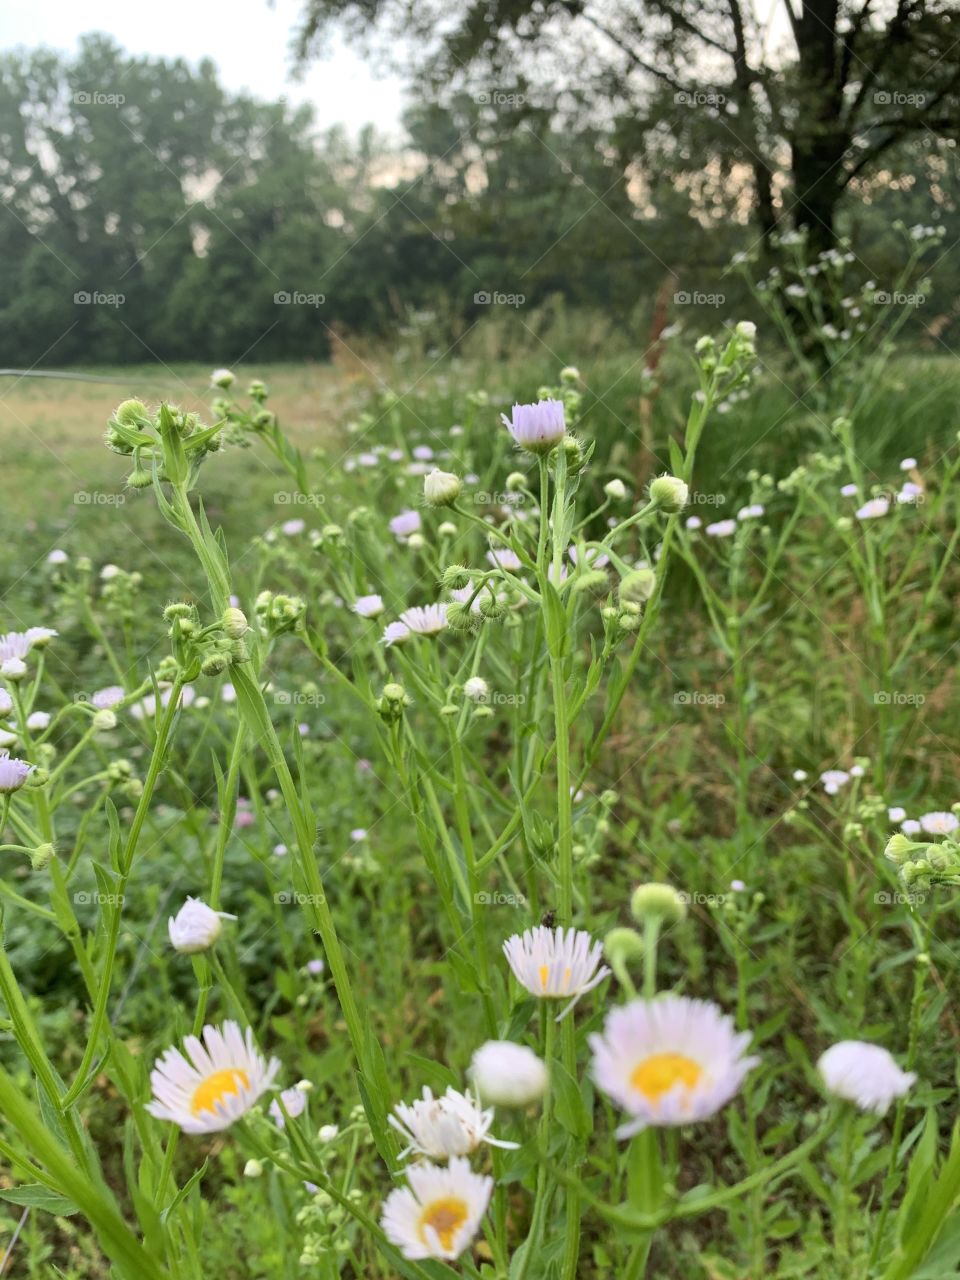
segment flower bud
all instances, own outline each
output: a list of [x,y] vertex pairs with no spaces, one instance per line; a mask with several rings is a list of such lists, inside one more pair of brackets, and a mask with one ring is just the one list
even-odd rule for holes
[[97,731],[108,731],[114,729],[118,723],[116,714],[110,708],[103,708],[96,711],[92,719],[92,726]]
[[612,478],[604,487],[604,492],[611,500],[618,501],[623,501],[627,495],[626,487],[623,481],[618,478]]
[[462,589],[469,585],[470,577],[464,565],[450,565],[445,568],[441,575],[441,586],[453,590]]
[[458,532],[457,526],[453,523],[449,521],[443,521],[438,527],[437,533],[441,537],[455,537]]
[[134,399],[130,399],[121,403],[116,410],[114,416],[120,425],[135,426],[141,421],[150,417],[145,405],[141,401]]
[[42,870],[47,866],[54,855],[55,851],[53,844],[49,843],[45,843],[39,845],[30,851],[30,860],[33,870],[38,871]]
[[670,924],[678,923],[685,918],[687,909],[683,897],[672,885],[652,882],[637,887],[632,896],[630,906],[631,913],[638,922],[658,919]]
[[654,479],[649,486],[649,495],[652,502],[662,510],[668,513],[677,513],[688,503],[689,491],[687,484],[676,476],[665,474]]
[[644,943],[640,934],[634,929],[627,927],[618,927],[609,931],[604,940],[604,952],[609,962],[615,967],[619,965],[625,966],[643,957]]
[[247,632],[249,625],[246,616],[240,608],[230,607],[224,611],[221,621],[224,631],[231,639],[240,639]]
[[211,375],[211,385],[224,390],[229,389],[235,381],[235,376],[229,369],[221,368],[213,371]]
[[151,486],[152,482],[152,476],[150,472],[142,468],[137,468],[126,478],[126,483],[130,488],[137,489],[145,489]]
[[460,494],[462,487],[462,482],[457,475],[437,469],[436,468],[424,477],[423,497],[427,505],[434,507],[443,507],[452,505]]
[[581,376],[579,370],[573,366],[565,366],[560,373],[560,381],[565,384],[572,385],[579,381]]
[[641,568],[626,574],[621,580],[619,587],[619,599],[622,604],[628,602],[638,604],[646,602],[651,598],[656,584],[656,575],[653,569],[647,568]]
[[508,474],[505,482],[505,486],[508,492],[516,492],[525,488],[527,483],[526,476],[521,472],[515,471]]
[[230,664],[230,658],[228,654],[217,651],[209,654],[204,658],[201,664],[201,670],[204,675],[210,677],[217,676],[227,669]]
[[911,856],[914,850],[925,848],[925,844],[913,842],[905,835],[901,833],[895,833],[888,841],[884,850],[884,856],[890,861],[899,866],[906,862]]
[[264,1167],[260,1161],[251,1158],[246,1163],[243,1170],[243,1175],[248,1178],[256,1179],[262,1176],[264,1172]]
[[546,1092],[549,1080],[547,1065],[528,1047],[508,1041],[487,1041],[474,1053],[469,1073],[477,1093],[484,1104],[507,1107],[526,1107],[540,1100]]
[[475,702],[483,701],[488,695],[489,690],[487,682],[481,677],[475,676],[469,678],[464,685],[464,693],[471,700]]

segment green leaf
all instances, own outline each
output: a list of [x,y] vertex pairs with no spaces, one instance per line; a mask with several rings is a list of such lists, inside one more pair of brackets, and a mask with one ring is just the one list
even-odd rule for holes
[[35,1183],[0,1191],[0,1198],[10,1203],[60,1216],[70,1216],[78,1212],[78,1206],[68,1198],[38,1183]]

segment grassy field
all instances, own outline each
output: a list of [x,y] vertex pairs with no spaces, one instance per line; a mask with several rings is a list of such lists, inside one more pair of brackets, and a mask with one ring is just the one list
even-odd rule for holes
[[[162,518],[154,492],[124,487],[132,462],[103,448],[105,423],[120,400],[173,401],[211,421],[208,368],[84,370],[111,381],[0,381],[0,446],[3,450],[4,628],[56,627],[34,695],[55,726],[21,743],[54,777],[15,796],[16,845],[50,834],[70,892],[62,902],[48,866],[8,852],[3,942],[49,1060],[68,1083],[81,1072],[98,981],[110,956],[108,1020],[77,1115],[94,1142],[106,1187],[172,1280],[394,1276],[366,1227],[303,1190],[304,1180],[330,1187],[373,1217],[399,1174],[395,1144],[380,1161],[378,1125],[396,1101],[462,1082],[474,1048],[493,1033],[550,1052],[539,1004],[508,983],[500,943],[549,917],[603,937],[630,923],[630,893],[642,881],[671,882],[685,894],[686,914],[660,938],[657,987],[714,1001],[750,1033],[762,1062],[731,1106],[661,1146],[667,1179],[680,1191],[728,1185],[787,1158],[829,1122],[817,1154],[777,1180],[662,1225],[646,1274],[688,1280],[883,1277],[917,1224],[902,1208],[909,1160],[930,1155],[910,1186],[947,1169],[960,1033],[953,1006],[960,938],[949,875],[908,883],[884,854],[894,806],[913,816],[950,809],[957,796],[957,361],[927,353],[893,359],[863,392],[849,436],[815,395],[798,396],[789,363],[765,350],[748,395],[709,415],[695,460],[682,454],[697,366],[686,335],[666,355],[659,392],[644,388],[644,356],[603,331],[549,331],[516,345],[494,328],[469,334],[452,354],[413,337],[390,352],[342,350],[330,365],[238,368],[232,445],[205,458],[196,487],[229,552],[230,584],[258,631],[254,658],[278,744],[246,731],[219,667],[199,675],[194,650],[216,632],[217,579],[189,539]],[[566,1189],[540,1169],[577,1170],[582,1183],[579,1278],[644,1274],[636,1234],[612,1225],[588,1198],[613,1205],[638,1195],[611,1101],[590,1083],[588,1037],[643,976],[642,964],[586,996],[562,1027],[547,1118],[497,1111],[496,1133],[521,1145],[482,1161],[500,1180],[487,1237],[456,1266],[474,1278],[546,1280],[560,1274]],[[146,1112],[149,1066],[204,1018],[238,1017],[282,1063],[282,1084],[313,1083],[302,1133],[314,1164],[266,1122],[174,1141]],[[593,454],[575,496],[580,560],[564,559],[562,643],[537,530],[536,466],[512,449],[498,415],[557,383],[564,364],[580,369],[567,413]],[[450,564],[490,573],[489,530],[506,528],[539,563],[538,603],[502,581],[506,602],[479,628],[385,648],[380,633],[405,608],[451,597],[438,583]],[[814,1063],[833,1040],[876,1041],[920,1077],[886,1117],[828,1111]],[[134,703],[163,658],[190,669],[195,694],[152,776],[153,721],[129,715],[79,749],[77,696],[116,682]],[[5,1275],[93,1280],[112,1275],[105,1239],[75,1214],[28,1213]],[[643,515],[606,573],[575,588],[585,555],[642,504],[651,477],[692,466],[688,509]],[[361,1090],[349,1040],[357,1030],[334,989],[322,919],[288,907],[314,859],[362,1013]],[[164,923],[190,893],[234,914],[211,961],[173,954]],[[245,419],[249,379],[269,384],[268,406],[303,455],[309,501],[290,501],[295,482]],[[456,511],[424,508],[417,448],[468,479]],[[119,916],[89,902],[133,829],[135,861]],[[665,570],[637,633],[617,584],[642,561]],[[912,476],[923,498],[859,521],[853,513],[874,491],[892,494]],[[29,1095],[34,1077],[7,1023],[0,1026],[0,1061]],[[889,1272],[899,1280],[960,1275],[949,1238],[925,1270]],[[572,708],[569,761],[556,759],[555,698]],[[292,627],[257,600],[264,589],[303,604]],[[421,540],[397,539],[387,522],[405,508],[422,516]],[[468,675],[483,675],[497,695],[477,712],[462,693]],[[383,595],[384,617],[366,624],[347,605],[369,591]],[[242,1176],[265,1132],[274,1146],[262,1178]],[[389,682],[402,682],[412,701],[395,715],[381,701]],[[686,526],[689,516],[736,525],[728,538]],[[503,493],[517,466],[529,473],[514,509]],[[12,1235],[22,1214],[18,1201],[0,1210],[0,1229]],[[27,1165],[0,1172],[0,1187],[32,1181]],[[848,775],[834,795],[818,779],[832,768]],[[523,1263],[522,1242],[541,1233],[536,1263]],[[341,1129],[328,1151],[316,1136],[320,1124]],[[611,478],[624,482],[623,506],[604,494]],[[162,610],[183,602],[188,628]],[[171,1208],[162,1231],[149,1206]]]

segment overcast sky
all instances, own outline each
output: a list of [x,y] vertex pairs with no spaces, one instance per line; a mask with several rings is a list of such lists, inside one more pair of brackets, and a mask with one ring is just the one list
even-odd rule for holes
[[395,78],[378,78],[358,55],[338,42],[331,56],[312,65],[303,83],[294,81],[291,74],[290,38],[299,17],[299,0],[276,0],[271,8],[264,0],[164,0],[158,6],[139,0],[12,0],[0,4],[0,47],[48,45],[63,50],[74,50],[80,35],[100,30],[113,36],[128,52],[182,57],[194,62],[208,56],[218,64],[224,84],[233,90],[248,89],[261,98],[275,99],[283,94],[294,101],[310,101],[315,107],[320,127],[344,122],[352,131],[369,122],[399,137],[398,117],[403,105],[403,84]]

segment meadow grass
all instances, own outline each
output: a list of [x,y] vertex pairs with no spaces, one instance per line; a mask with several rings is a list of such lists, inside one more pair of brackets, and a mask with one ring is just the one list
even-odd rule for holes
[[[415,444],[450,450],[491,497],[473,509],[501,521],[510,455],[498,413],[555,385],[562,365],[578,365],[576,428],[595,448],[577,500],[594,513],[612,476],[641,503],[650,478],[676,466],[697,375],[687,342],[669,352],[659,393],[649,397],[642,352],[618,349],[609,333],[551,332],[513,348],[493,329],[466,335],[453,353],[415,339],[388,352],[343,350],[330,365],[238,369],[238,403],[249,377],[269,384],[267,404],[304,457],[313,502],[295,503],[292,476],[238,413],[233,447],[205,460],[198,483],[211,524],[224,528],[232,576],[248,614],[263,589],[306,603],[291,635],[274,600],[258,613],[267,708],[297,788],[281,794],[271,753],[239,750],[237,707],[219,696],[230,674],[196,678],[199,703],[183,712],[145,819],[135,875],[117,920],[96,902],[112,840],[106,795],[117,805],[121,845],[131,829],[154,744],[149,720],[125,718],[73,765],[56,813],[58,853],[68,859],[73,910],[96,966],[115,922],[110,1023],[79,1111],[125,1217],[150,1222],[137,1196],[163,1203],[162,1147],[143,1114],[147,1069],[161,1049],[180,1042],[202,1009],[247,1023],[284,1065],[284,1084],[312,1082],[306,1137],[334,1185],[373,1217],[391,1185],[378,1158],[371,1080],[389,1085],[381,1106],[462,1081],[472,1052],[487,1033],[480,996],[489,996],[498,1033],[543,1047],[535,1002],[509,995],[499,942],[547,917],[588,928],[596,939],[627,923],[637,882],[667,880],[685,893],[685,918],[662,931],[658,987],[714,1000],[750,1032],[764,1063],[744,1098],[662,1153],[679,1193],[733,1182],[794,1152],[822,1122],[815,1058],[832,1041],[855,1038],[881,1043],[920,1073],[920,1086],[883,1121],[855,1113],[798,1174],[650,1235],[612,1226],[585,1198],[642,1203],[613,1135],[613,1107],[586,1079],[584,1033],[599,1030],[612,996],[585,995],[556,1075],[548,1160],[581,1176],[579,1270],[559,1253],[571,1187],[544,1185],[530,1125],[497,1112],[497,1133],[521,1142],[520,1153],[500,1156],[494,1230],[468,1265],[506,1276],[505,1241],[516,1251],[511,1276],[642,1274],[710,1278],[789,1276],[884,1275],[904,1253],[903,1178],[910,1157],[949,1144],[959,1031],[947,994],[958,977],[950,890],[921,877],[910,886],[883,855],[893,804],[916,816],[956,800],[954,476],[960,370],[947,358],[910,354],[890,362],[845,441],[792,384],[788,362],[767,356],[748,397],[709,417],[696,453],[689,513],[716,522],[759,500],[766,511],[729,541],[682,528],[657,614],[605,735],[604,698],[628,668],[632,623],[601,617],[607,585],[566,597],[573,645],[544,661],[551,616],[526,610],[474,653],[504,700],[474,722],[451,638],[409,659],[378,644],[380,624],[362,624],[344,606],[352,595],[381,591],[391,620],[407,605],[433,602],[446,563],[485,564],[467,507],[451,544],[427,511],[425,546],[397,542],[385,521],[421,499],[406,465]],[[153,491],[124,489],[132,461],[102,449],[103,427],[120,399],[170,400],[210,421],[209,369],[93,370],[122,383],[16,382],[2,387],[6,627],[55,626],[38,707],[68,706],[114,680],[134,690],[171,650],[163,605],[181,600],[207,624],[218,609],[215,565],[202,572],[193,543],[161,516]],[[149,1244],[173,1276],[393,1276],[362,1225],[311,1198],[279,1162],[260,1178],[242,1177],[252,1135],[183,1138],[169,1156],[172,1184],[182,1188],[207,1157],[202,1183],[185,1190],[167,1245]],[[87,1063],[90,994],[63,925],[7,901],[3,943],[56,1072],[70,1083]],[[112,1273],[84,1218],[29,1213],[8,1274],[86,1279]],[[361,1092],[348,1043],[357,1030],[332,989],[317,917],[298,909],[297,839],[311,847],[362,1010]],[[170,952],[165,923],[189,893],[209,899],[213,881],[238,923],[226,925],[215,968]],[[578,790],[567,807],[553,761],[558,660],[571,701],[589,684],[597,651],[613,636],[598,695],[568,727]],[[856,467],[861,496],[900,484],[899,460],[911,454],[928,500],[858,524],[838,490]],[[523,816],[514,839],[486,870],[484,909],[458,930],[455,879],[515,811]],[[16,894],[45,905],[47,873],[20,856],[6,878]],[[26,1088],[32,1075],[4,1026],[0,1060]],[[409,711],[382,705],[391,676],[414,694]],[[554,1215],[538,1260],[526,1240],[541,1212]],[[816,781],[823,769],[856,770],[834,797]],[[517,808],[517,782],[542,776],[530,812]],[[463,745],[438,711],[455,697]],[[314,1135],[322,1123],[340,1126],[327,1154]],[[579,533],[602,541],[606,506]],[[653,560],[660,527],[631,552]],[[376,446],[378,466],[343,468]],[[11,1233],[21,1215],[15,1200],[0,1218]],[[67,568],[47,565],[52,547],[68,551]],[[297,516],[308,528],[286,536],[277,526]],[[618,999],[629,995],[630,974],[616,971]],[[102,565],[124,571],[105,592]],[[150,1180],[137,1186],[137,1144]],[[801,461],[807,478],[779,489]],[[49,764],[71,748],[64,731]],[[934,1154],[914,1177],[933,1179]],[[400,441],[404,465],[384,463]]]

